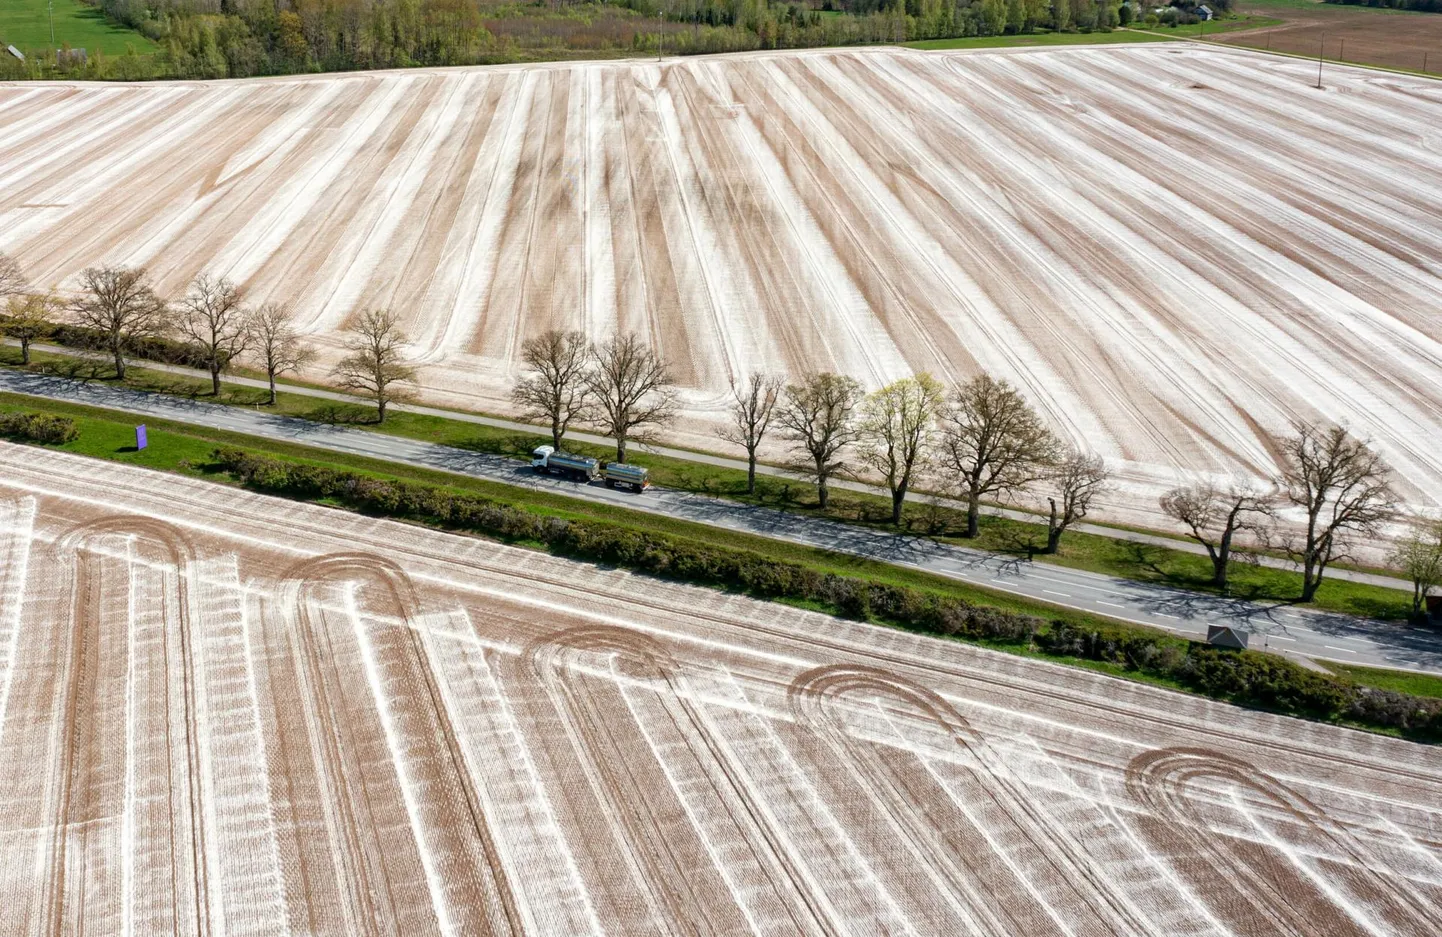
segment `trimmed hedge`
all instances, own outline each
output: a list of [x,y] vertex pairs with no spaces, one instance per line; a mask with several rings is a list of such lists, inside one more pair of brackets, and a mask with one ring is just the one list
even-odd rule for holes
[[44,413],[31,412],[0,414],[0,436],[51,444],[65,444],[79,437],[79,430],[71,418]]
[[[194,347],[182,341],[157,336],[133,339],[124,343],[126,356],[167,364],[201,368],[206,367]],[[109,351],[108,338],[98,330],[65,323],[54,323],[32,341],[39,343],[49,343],[89,351]],[[0,331],[9,317],[0,315]]]
[[749,551],[711,546],[598,521],[566,520],[439,487],[382,479],[324,467],[293,463],[224,446],[213,452],[214,465],[254,490],[304,499],[327,499],[367,513],[411,519],[443,527],[476,532],[512,542],[540,543],[556,555],[606,564],[683,582],[740,590],[757,597],[817,603],[853,620],[876,619],[924,633],[967,638],[1041,651],[1051,655],[1112,663],[1139,673],[1171,679],[1202,695],[1246,706],[1327,721],[1347,720],[1376,728],[1393,729],[1419,739],[1442,739],[1442,700],[1364,688],[1342,678],[1307,670],[1281,657],[1255,652],[1225,651],[1195,642],[1186,644],[1119,628],[1081,628],[1062,620],[1050,621],[912,588],[823,573]]

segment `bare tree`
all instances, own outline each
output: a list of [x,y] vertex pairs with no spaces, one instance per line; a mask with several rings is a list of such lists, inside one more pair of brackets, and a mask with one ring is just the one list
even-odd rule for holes
[[3,328],[4,333],[20,341],[23,366],[31,363],[31,343],[37,339],[45,336],[54,325],[60,305],[59,300],[52,294],[33,293],[12,295],[7,304],[7,316]]
[[595,401],[594,421],[601,430],[616,440],[616,462],[626,463],[628,441],[647,441],[657,427],[673,420],[677,405],[676,389],[667,363],[645,345],[637,334],[629,333],[615,336],[592,350],[593,365],[588,374],[587,386]]
[[0,297],[13,296],[22,293],[26,290],[27,280],[19,263],[8,254],[0,253]]
[[747,494],[755,494],[756,452],[769,429],[783,386],[782,380],[756,371],[750,375],[745,383],[738,385],[733,378],[731,385],[732,402],[728,410],[731,423],[717,432],[721,438],[746,449],[748,462]]
[[1164,513],[1186,526],[1189,536],[1205,548],[1213,565],[1212,584],[1223,591],[1227,589],[1233,540],[1237,533],[1250,531],[1260,536],[1265,532],[1264,525],[1273,512],[1269,498],[1247,484],[1235,485],[1223,490],[1206,483],[1173,488],[1160,498],[1160,505]]
[[859,457],[861,462],[882,475],[892,496],[892,524],[900,525],[906,495],[915,473],[924,461],[936,435],[936,418],[945,398],[943,386],[929,374],[923,373],[894,382],[869,395],[861,404]]
[[776,415],[777,422],[784,428],[789,439],[805,452],[807,458],[797,467],[817,484],[819,505],[824,511],[829,503],[829,479],[843,468],[840,453],[857,438],[853,417],[855,409],[862,396],[861,385],[853,378],[829,372],[806,374],[800,382],[787,386],[785,398]]
[[269,405],[275,405],[277,398],[276,382],[279,375],[298,371],[314,359],[316,353],[313,347],[304,343],[295,329],[293,313],[287,304],[268,302],[255,311],[248,320],[249,348],[253,360],[265,370],[269,384]]
[[1416,617],[1423,613],[1427,597],[1435,587],[1442,586],[1442,520],[1419,520],[1413,524],[1407,535],[1399,541],[1389,560],[1393,567],[1406,574],[1413,584],[1412,613]]
[[1351,436],[1343,426],[1298,422],[1293,424],[1293,435],[1279,440],[1284,466],[1276,482],[1286,500],[1303,511],[1306,519],[1304,535],[1291,537],[1284,546],[1289,556],[1301,566],[1303,574],[1301,601],[1312,601],[1329,564],[1346,557],[1349,537],[1374,535],[1379,525],[1393,514],[1397,501],[1388,481],[1390,470],[1382,458],[1371,450],[1366,443]]
[[1057,463],[1049,477],[1056,495],[1047,497],[1050,506],[1047,543],[1041,553],[1054,555],[1058,550],[1060,540],[1066,529],[1087,516],[1094,498],[1106,488],[1110,475],[1101,456],[1072,450]]
[[522,410],[522,418],[549,423],[553,447],[560,451],[564,435],[573,421],[585,419],[589,402],[588,371],[590,364],[589,345],[583,332],[550,330],[522,342],[522,358],[534,373],[521,380],[512,391],[511,398]]
[[117,379],[123,380],[126,372],[124,353],[137,339],[162,334],[165,330],[166,305],[151,288],[146,269],[115,266],[103,266],[82,271],[83,291],[69,306],[76,324],[99,333],[104,343],[104,349],[112,355]]
[[959,476],[959,485],[968,503],[967,538],[978,535],[981,498],[1008,494],[1048,476],[1057,460],[1059,443],[1021,393],[1007,382],[983,373],[956,389],[943,416],[942,461]]
[[397,316],[388,310],[365,311],[349,331],[350,335],[344,346],[348,353],[337,363],[332,372],[341,387],[364,394],[375,400],[378,410],[378,422],[383,423],[389,403],[407,399],[411,392],[395,385],[414,381],[416,372],[406,353],[411,341],[399,327]]
[[246,348],[251,338],[250,311],[245,304],[243,291],[224,278],[215,278],[202,272],[194,280],[189,291],[180,303],[177,329],[183,339],[193,346],[200,361],[211,375],[213,396],[219,396],[221,389],[220,375]]

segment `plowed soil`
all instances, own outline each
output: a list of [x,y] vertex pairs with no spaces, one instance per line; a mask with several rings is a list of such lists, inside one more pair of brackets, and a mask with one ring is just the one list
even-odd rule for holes
[[1434,935],[1442,931],[1442,760],[1432,748],[1243,711],[1109,678],[707,591],[659,583],[488,543],[39,450],[0,444],[0,932],[7,934],[185,935],[672,934],[1289,935]]
[[[1283,25],[1217,36],[1217,41],[1247,47],[1316,57],[1320,55],[1327,61],[1344,61],[1442,75],[1442,16],[1435,14],[1407,13],[1317,2],[1311,8],[1294,4],[1281,7],[1265,4],[1252,7],[1244,2],[1242,8],[1284,20]],[[1328,77],[1324,66],[1324,85]]]
[[171,295],[203,268],[245,284],[255,300],[290,300],[326,350],[315,376],[336,356],[337,334],[364,307],[393,306],[415,339],[427,398],[506,411],[522,339],[551,327],[639,331],[672,362],[688,393],[679,440],[711,447],[730,378],[754,371],[844,370],[874,387],[921,368],[956,381],[984,369],[1022,386],[1060,433],[1103,455],[1121,472],[1126,508],[1155,512],[1155,494],[1189,473],[1266,477],[1276,468],[1270,437],[1296,418],[1339,420],[1377,441],[1414,505],[1442,505],[1442,343],[1435,328],[1442,290],[1442,84],[1339,68],[1322,92],[1308,63],[1192,44],[941,54],[883,50],[337,75],[223,83],[0,84],[0,249],[15,254],[40,283],[72,286],[83,267],[103,262],[146,265]]

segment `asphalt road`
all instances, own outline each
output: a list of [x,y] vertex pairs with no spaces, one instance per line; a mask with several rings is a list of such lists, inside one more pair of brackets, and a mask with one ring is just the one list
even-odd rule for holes
[[1063,607],[1156,627],[1185,637],[1205,636],[1209,624],[1224,624],[1252,631],[1252,646],[1292,656],[1442,673],[1442,633],[1310,610],[1217,597],[936,543],[929,539],[888,533],[674,490],[653,488],[641,495],[534,474],[524,462],[352,428],[326,425],[254,410],[6,369],[0,371],[0,389],[117,410],[141,417],[157,417],[467,475],[670,516],[903,565]]

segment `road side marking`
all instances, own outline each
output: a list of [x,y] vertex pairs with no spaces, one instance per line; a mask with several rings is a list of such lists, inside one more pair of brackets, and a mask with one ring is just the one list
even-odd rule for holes
[[1116,608],[1127,608],[1127,606],[1100,600],[1094,600],[1096,604]]
[[1288,637],[1280,635],[1265,635],[1263,636],[1269,640],[1277,640],[1282,641],[1295,642],[1295,638]]
[[1069,594],[1046,589],[1041,590],[1047,594],[1071,598]]
[[1180,620],[1180,616],[1173,615],[1162,613],[1155,613],[1160,617],[1166,618],[1174,620]]
[[1356,650],[1340,647],[1329,645],[1324,645],[1325,648],[1341,651],[1348,653],[1356,654],[1358,652]]

